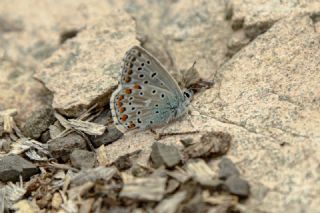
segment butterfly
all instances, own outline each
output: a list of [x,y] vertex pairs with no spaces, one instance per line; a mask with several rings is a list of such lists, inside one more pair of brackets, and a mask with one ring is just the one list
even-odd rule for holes
[[117,128],[123,133],[127,131],[137,129],[144,130],[162,126],[180,117],[186,113],[193,94],[191,90],[186,90],[182,91],[177,83],[160,62],[144,48],[138,46],[134,46],[127,51],[123,59],[123,64],[121,67],[121,73],[118,87],[113,93],[110,100],[110,107],[112,114],[113,120]]

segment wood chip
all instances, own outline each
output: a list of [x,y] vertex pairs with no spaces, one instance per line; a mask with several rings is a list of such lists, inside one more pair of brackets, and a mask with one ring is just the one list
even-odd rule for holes
[[168,198],[163,200],[159,203],[155,209],[155,212],[158,213],[173,213],[177,212],[177,210],[182,202],[183,202],[187,195],[187,192],[185,191],[180,191],[182,192],[178,192],[172,196]]
[[40,156],[49,156],[48,145],[46,144],[41,143],[35,140],[26,138],[21,138],[16,141],[17,142],[12,144],[12,150],[8,153],[11,154],[21,154],[31,149],[35,150]]
[[26,190],[25,189],[10,182],[6,185],[6,186],[0,189],[0,191],[4,196],[4,201],[5,205],[7,208],[11,208],[13,204],[20,200],[26,192]]
[[16,203],[12,206],[16,213],[36,213],[40,211],[39,207],[37,207],[34,203],[33,205],[30,201],[26,200],[22,200]]
[[99,166],[106,166],[108,163],[108,161],[106,153],[105,147],[106,146],[102,145],[96,150],[97,158],[97,160],[99,164]]
[[171,171],[167,170],[166,171],[167,175],[168,175],[174,178],[180,182],[183,183],[190,179],[192,177],[189,174],[182,169],[178,167],[176,167],[176,169]]
[[91,122],[78,120],[74,119],[69,119],[69,125],[73,128],[77,130],[85,133],[89,135],[101,135],[105,132],[106,128],[104,125]]
[[79,208],[79,213],[90,213],[94,202],[96,200],[93,198],[89,198],[91,199],[83,200],[81,203],[80,210]]
[[81,197],[91,189],[94,185],[94,183],[89,181],[90,182],[87,182],[79,186],[71,188],[72,189],[68,190],[67,195],[68,193],[68,198],[72,200],[74,200],[79,197],[79,198]]
[[62,198],[60,194],[61,193],[55,192],[57,193],[54,193],[51,203],[52,207],[56,209],[59,209],[62,203]]
[[17,114],[17,110],[15,109],[6,109],[8,110],[0,111],[0,117],[2,117],[4,125],[4,132],[7,133],[12,133],[13,130],[15,125],[13,118],[13,116]]
[[118,171],[116,168],[116,167],[111,166],[113,167],[99,167],[91,169],[89,169],[81,171],[73,177],[72,176],[71,183],[73,185],[81,185],[89,181],[94,182],[99,179],[102,180],[107,181],[111,179]]
[[124,184],[123,188],[120,193],[120,197],[125,198],[130,198],[135,200],[150,201],[160,201],[163,197],[165,193],[166,179],[168,178],[162,177],[152,177],[140,178],[136,178],[130,175],[126,175],[123,173],[122,175]]
[[190,159],[186,164],[186,170],[190,176],[191,175],[194,179],[194,180],[204,186],[210,186],[214,187],[219,185],[222,183],[221,182],[217,177],[216,179],[217,176],[206,163],[204,160],[200,159]]
[[4,199],[5,195],[3,190],[0,190],[0,213],[4,213],[4,212],[5,202],[4,204],[5,200]]

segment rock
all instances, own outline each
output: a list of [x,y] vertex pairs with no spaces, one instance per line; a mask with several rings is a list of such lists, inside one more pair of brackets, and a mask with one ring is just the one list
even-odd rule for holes
[[51,139],[50,136],[50,132],[51,131],[47,130],[41,134],[40,140],[42,143],[46,143]]
[[[44,87],[41,83],[33,79],[33,71],[34,67],[29,66],[18,63],[8,59],[1,59],[0,66],[0,70],[5,70],[5,72],[0,72],[0,90],[2,91],[0,94],[0,99],[2,100],[0,104],[0,109],[16,108],[19,113],[15,116],[15,120],[19,126],[23,126],[26,119],[32,117],[32,114],[37,111],[48,108],[50,104],[51,100],[51,96],[49,92]],[[0,34],[0,56],[1,54],[1,36]],[[1,1],[0,3],[0,9],[1,7]]]
[[[319,205],[320,199],[314,196],[319,190],[318,184],[319,176],[318,168],[319,156],[319,100],[318,76],[319,49],[317,23],[307,16],[300,16],[293,18],[288,18],[275,22],[272,27],[243,47],[213,75],[215,82],[213,87],[195,96],[190,107],[194,113],[190,115],[193,127],[187,128],[191,124],[184,118],[166,126],[166,131],[200,130],[209,132],[220,131],[230,134],[233,139],[227,157],[234,160],[243,173],[243,177],[250,180],[250,191],[258,191],[262,184],[267,192],[262,195],[250,194],[249,200],[244,205],[248,211],[275,212],[313,212]],[[151,151],[150,149],[154,136],[146,131],[134,133],[128,132],[115,143],[106,145],[108,162],[112,162],[119,156],[138,149],[143,150],[138,162],[146,166]],[[160,143],[179,145],[180,136],[163,138]],[[196,142],[197,134],[189,136]],[[196,51],[191,50],[190,56]],[[189,51],[183,50],[181,54]],[[203,54],[209,54],[205,50]],[[192,61],[189,57],[186,61]],[[163,43],[156,43],[158,46]],[[308,176],[307,184],[305,181]],[[176,61],[175,57],[172,61]]]
[[28,179],[39,172],[39,169],[34,165],[28,161],[21,157],[17,155],[6,155],[8,156],[1,157],[0,160],[0,181],[6,182],[10,181],[14,182],[19,181],[19,175],[21,175],[24,180]]
[[24,126],[23,127],[23,131],[25,135],[31,138],[36,139],[40,137],[42,133],[46,131],[49,127],[55,120],[54,113],[52,109],[53,108],[43,108],[32,113],[32,114],[26,121]]
[[248,197],[249,195],[249,185],[247,181],[242,179],[239,177],[235,176],[231,176],[226,180],[225,185],[230,193],[236,195],[240,197]]
[[222,132],[207,132],[202,135],[199,142],[191,145],[187,147],[184,151],[188,158],[204,157],[213,156],[217,156],[225,154],[229,149],[231,141],[231,137],[230,134]]
[[181,160],[181,158],[178,150],[175,146],[162,144],[158,142],[154,142],[152,146],[152,151],[150,157],[156,168],[161,167],[159,166],[164,165],[169,168],[174,166],[178,164]]
[[65,160],[69,159],[69,155],[73,150],[78,149],[85,149],[87,145],[85,139],[82,138],[79,134],[75,133],[71,133],[63,137],[56,138],[50,141],[50,143],[48,143],[48,147],[49,151],[53,157],[58,158],[62,158]]
[[[266,195],[262,197],[257,194],[250,195],[249,202],[245,203],[248,209],[269,212],[314,212],[320,202],[320,198],[314,197],[320,189],[318,182],[320,176],[317,165],[320,159],[319,138],[320,115],[319,82],[320,77],[319,68],[320,49],[319,34],[315,29],[314,21],[308,16],[297,16],[283,19],[277,22],[266,32],[260,35],[236,54],[220,69],[215,81],[215,86],[196,96],[190,107],[200,115],[193,115],[191,121],[195,127],[201,127],[201,131],[219,131],[228,132],[233,138],[227,157],[237,162],[245,179],[250,180],[250,190],[257,191],[261,185],[265,186],[267,191]],[[308,176],[307,184],[305,181]]]
[[73,151],[72,152],[70,155],[71,165],[77,168],[84,168],[82,169],[90,168],[94,167],[96,161],[95,154],[95,153],[85,150],[81,150],[77,149]]
[[179,141],[186,147],[190,146],[193,142],[194,142],[192,138],[185,138],[187,139],[183,139]]
[[108,126],[104,134],[100,136],[92,136],[92,142],[95,147],[98,147],[102,145],[103,144],[108,144],[113,142],[117,140],[123,136],[123,133],[116,128],[114,124]]
[[224,180],[231,176],[239,176],[239,174],[240,174],[238,170],[232,161],[225,157],[223,157],[219,163],[218,165],[220,169],[219,172],[219,178]]
[[[247,36],[252,39],[268,30],[272,25],[280,19],[290,16],[303,15],[312,15],[316,14],[320,12],[320,3],[316,0],[311,0],[306,2],[302,1],[302,2],[292,0],[284,1],[280,1],[248,0],[232,0],[230,4],[233,16],[231,20],[233,28],[235,29],[243,27]],[[274,9],[277,8],[277,10]]]
[[109,97],[117,83],[120,68],[125,52],[134,45],[139,45],[135,37],[135,24],[132,18],[128,14],[118,11],[109,13],[103,17],[97,18],[94,23],[85,27],[83,31],[79,32],[77,36],[64,43],[63,47],[58,50],[49,58],[44,63],[44,68],[37,70],[36,77],[45,84],[48,89],[54,93],[53,108],[57,110],[62,114],[75,117],[80,115],[94,104],[98,104],[101,107],[106,105]]
[[104,134],[100,136],[90,136],[90,140],[91,140],[94,147],[99,147],[99,146],[108,144],[113,142],[122,137],[123,133],[117,129],[113,123],[111,124],[110,125],[111,117],[111,111],[109,110],[104,110],[98,117],[93,120],[93,122],[107,126],[107,128]]
[[85,0],[73,1],[63,2],[65,1],[54,2],[46,0],[41,2],[41,4],[35,3],[30,7],[30,2],[21,2],[17,0],[11,1],[0,1],[0,55],[1,61],[0,66],[0,70],[6,70],[6,72],[0,72],[0,100],[1,98],[0,108],[17,108],[18,112],[16,119],[18,125],[22,126],[27,118],[31,116],[32,112],[36,111],[44,107],[51,106],[52,96],[43,84],[33,78],[34,70],[41,70],[42,62],[60,47],[60,37],[70,31],[80,31],[108,13],[114,10],[115,6],[111,7],[105,2],[94,0],[89,2]]
[[187,0],[183,1],[166,2],[160,1],[133,1],[124,5],[124,8],[134,17],[137,22],[137,32],[141,35],[145,35],[148,39],[142,44],[145,48],[155,55],[176,78],[176,80],[181,81],[180,70],[188,70],[196,60],[196,67],[202,79],[211,80],[215,77],[216,72],[226,59],[227,47],[227,43],[232,32],[231,28],[227,27],[228,23],[225,19],[225,4],[215,1],[202,0],[198,1]]

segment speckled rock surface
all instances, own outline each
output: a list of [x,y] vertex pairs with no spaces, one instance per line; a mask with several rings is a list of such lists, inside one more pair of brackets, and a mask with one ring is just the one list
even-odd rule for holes
[[[127,1],[122,7],[137,20],[137,34],[143,39],[142,45],[152,53],[167,67],[179,82],[180,80],[179,72],[191,67],[194,61],[198,62],[196,67],[199,72],[201,77],[207,80],[213,80],[216,71],[227,59],[226,55],[227,51],[227,43],[231,35],[232,31],[225,19],[225,12],[226,6],[223,1],[209,1],[205,0],[195,1],[190,0],[184,1],[151,1],[142,0],[138,1]],[[141,11],[141,7],[146,9]]]
[[48,59],[44,63],[44,68],[36,73],[36,77],[45,83],[46,87],[54,93],[53,107],[61,113],[70,116],[76,116],[88,108],[95,103],[106,105],[112,90],[117,84],[121,62],[125,52],[132,46],[139,44],[135,37],[135,27],[133,19],[125,13],[118,13],[122,15],[117,16],[111,13],[102,18],[94,24],[88,27],[77,35],[77,37],[68,41]]
[[[319,146],[320,142],[319,83],[320,79],[319,66],[320,49],[319,42],[319,35],[311,18],[307,16],[299,16],[278,21],[270,30],[257,38],[239,52],[218,71],[215,87],[195,96],[191,108],[191,121],[195,129],[186,118],[171,124],[160,130],[168,132],[180,132],[198,129],[204,131],[221,131],[230,133],[233,139],[228,156],[237,166],[245,179],[249,181],[251,187],[249,199],[245,205],[246,212],[317,212],[320,201],[317,195],[320,189],[317,184],[320,177],[318,167],[320,159]],[[147,162],[154,135],[147,132],[136,133],[128,132],[117,142],[106,146],[109,161],[115,160],[116,156],[142,149],[140,161],[143,163]],[[161,143],[168,144],[173,144],[181,148],[180,137],[169,137],[162,140]]]
[[41,83],[33,79],[33,75],[35,71],[40,69],[42,61],[49,57],[60,45],[61,36],[70,31],[80,31],[93,23],[98,19],[107,14],[110,9],[106,3],[98,0],[89,1],[85,0],[74,0],[70,1],[30,0],[25,1],[13,0],[4,0],[0,2],[0,62],[0,109],[17,108],[18,112],[16,120],[19,125],[23,125],[24,121],[31,115],[33,111],[40,109],[49,105],[51,106],[52,96]]
[[317,0],[305,0],[301,1],[291,0],[278,1],[258,0],[230,0],[228,6],[228,10],[232,11],[232,16],[231,20],[233,28],[237,29],[243,27],[247,36],[250,38],[253,38],[269,29],[275,22],[283,18],[287,17],[291,15],[300,15],[307,14],[313,16],[318,16],[320,9],[320,2]]

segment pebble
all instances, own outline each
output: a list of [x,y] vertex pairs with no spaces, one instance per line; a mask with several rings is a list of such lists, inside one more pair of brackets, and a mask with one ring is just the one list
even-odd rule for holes
[[239,176],[240,173],[239,172],[234,163],[229,159],[225,157],[223,157],[221,161],[220,161],[218,165],[220,169],[219,172],[219,178],[225,180],[229,177],[232,176]]
[[79,134],[75,133],[71,133],[63,137],[61,137],[53,139],[49,144],[48,142],[48,147],[49,151],[54,158],[62,158],[63,160],[67,160],[69,159],[69,155],[73,150],[78,149],[86,149],[86,141]]
[[38,173],[39,169],[34,165],[32,163],[17,155],[6,155],[8,156],[1,157],[0,160],[0,181],[6,182],[9,181],[16,182],[14,181],[19,181],[19,175],[21,175],[24,180],[25,180]]
[[229,192],[232,194],[236,195],[240,197],[244,197],[244,198],[249,196],[249,192],[250,188],[248,183],[247,181],[242,179],[239,177],[235,176],[231,176],[225,181],[225,185]]
[[38,139],[41,135],[42,133],[46,131],[51,124],[55,121],[54,113],[52,109],[53,108],[47,107],[36,111],[32,113],[32,114],[26,121],[22,129],[25,136],[35,139]]
[[95,164],[96,160],[95,153],[85,150],[81,150],[77,149],[71,152],[73,153],[70,154],[70,158],[72,166],[78,168],[85,168],[83,169],[89,168],[93,168]]
[[152,151],[150,156],[153,163],[156,168],[160,167],[161,165],[165,165],[165,166],[170,168],[173,167],[178,164],[181,160],[181,158],[178,149],[174,146],[170,145],[166,145],[158,142],[154,142],[152,146]]

